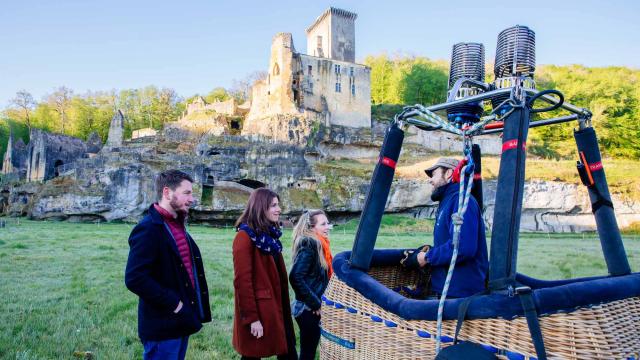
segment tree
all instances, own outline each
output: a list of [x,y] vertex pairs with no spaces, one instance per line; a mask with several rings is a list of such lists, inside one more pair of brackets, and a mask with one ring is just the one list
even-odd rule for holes
[[442,70],[435,68],[427,62],[416,62],[410,66],[410,70],[404,74],[399,86],[401,99],[406,104],[416,104],[431,105],[446,101],[448,77]]
[[218,88],[215,88],[207,95],[204,98],[207,103],[212,103],[218,101],[225,101],[231,98],[231,97],[227,91],[227,90],[221,87],[216,87]]
[[67,111],[73,94],[72,90],[64,86],[61,86],[52,94],[48,98],[48,102],[52,105],[54,109],[57,113],[59,117],[60,125],[60,129],[61,133],[65,134],[65,128],[67,125]]
[[36,103],[30,93],[23,89],[17,92],[15,97],[9,101],[11,104],[21,111],[22,115],[22,119],[30,132],[32,127],[31,120],[31,112],[34,110]]
[[365,64],[371,67],[371,99],[373,104],[389,104],[396,103],[396,99],[392,93],[392,78],[395,66],[393,62],[388,59],[387,55],[383,54],[378,56],[368,56],[365,60]]
[[255,71],[248,74],[242,79],[235,79],[232,81],[232,85],[229,91],[230,96],[236,99],[240,103],[247,101],[251,99],[251,90],[253,86],[257,81],[264,80],[267,78],[268,74],[266,71]]

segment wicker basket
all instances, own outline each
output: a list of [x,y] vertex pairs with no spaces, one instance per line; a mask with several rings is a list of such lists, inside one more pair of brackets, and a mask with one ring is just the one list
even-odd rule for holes
[[[340,360],[347,359],[417,359],[433,358],[435,354],[436,321],[405,320],[375,304],[333,275],[323,298],[321,330],[322,334],[320,354],[322,359]],[[633,297],[573,311],[569,313],[558,313],[541,317],[540,321],[548,357],[563,359],[638,359],[640,351],[640,297]],[[501,358],[514,359],[536,358],[535,352],[525,318],[520,317],[512,320],[498,319],[466,320],[459,336],[461,340],[471,340],[497,353]],[[395,289],[415,283],[418,275],[399,266],[373,267],[368,274],[388,288]],[[457,321],[443,321],[443,347],[451,344]]]

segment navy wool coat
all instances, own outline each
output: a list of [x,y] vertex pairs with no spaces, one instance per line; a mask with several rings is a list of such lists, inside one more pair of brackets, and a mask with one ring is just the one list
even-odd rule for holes
[[[195,288],[191,283],[187,270],[185,269],[174,239],[169,229],[158,212],[152,205],[147,214],[135,227],[129,237],[130,250],[125,273],[125,283],[128,289],[139,296],[138,315],[138,334],[142,341],[152,340],[157,341],[188,336],[198,331],[203,323],[211,321],[208,289],[201,254],[192,237],[187,232],[187,240],[191,251]],[[174,313],[180,300],[184,304],[179,313]]]

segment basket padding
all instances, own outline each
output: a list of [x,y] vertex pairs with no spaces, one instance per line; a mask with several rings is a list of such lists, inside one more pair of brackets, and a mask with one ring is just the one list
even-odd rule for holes
[[[539,316],[562,312],[571,312],[577,309],[614,301],[640,296],[640,272],[628,275],[616,277],[598,277],[551,281],[540,280],[518,274],[516,281],[533,288],[533,297]],[[334,257],[333,266],[336,276],[378,306],[407,320],[436,320],[438,301],[410,299],[385,286],[363,271],[350,267],[348,263],[351,253],[347,251],[338,254]],[[510,297],[505,293],[494,293],[494,294],[478,296],[470,303],[467,313],[467,319],[486,319],[495,318],[512,319],[523,315],[522,304],[517,296]],[[371,267],[391,266],[398,265],[405,249],[376,249],[373,254]],[[464,298],[446,300],[444,310],[443,319],[448,320],[457,319],[458,309]]]

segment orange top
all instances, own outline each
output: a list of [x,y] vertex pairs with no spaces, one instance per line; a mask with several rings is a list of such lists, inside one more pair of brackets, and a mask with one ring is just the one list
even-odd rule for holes
[[328,275],[329,279],[331,277],[333,272],[332,267],[332,261],[333,257],[331,253],[330,246],[330,242],[328,238],[316,232],[316,236],[320,241],[322,246],[325,259],[328,265]]

